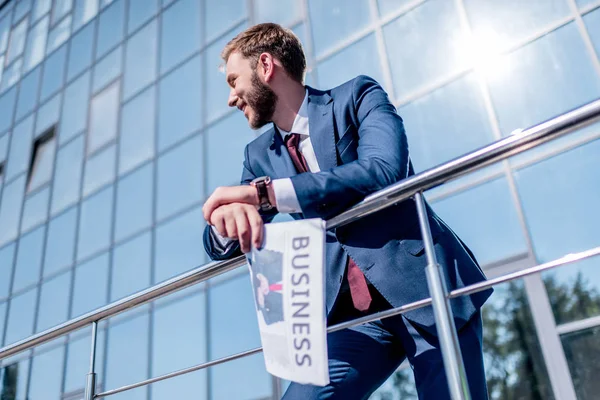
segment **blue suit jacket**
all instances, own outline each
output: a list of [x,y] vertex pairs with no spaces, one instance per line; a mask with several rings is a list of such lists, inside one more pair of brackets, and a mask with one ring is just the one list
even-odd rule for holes
[[[409,157],[407,140],[402,120],[383,89],[372,78],[360,76],[333,89],[321,91],[308,87],[308,112],[310,137],[321,172],[297,174],[281,137],[274,127],[247,145],[241,183],[247,184],[256,177],[267,175],[274,179],[291,177],[303,213],[293,215],[295,219],[316,217],[327,219],[344,211],[370,194],[414,174]],[[426,259],[414,200],[410,199],[327,233],[326,240],[326,301],[327,313],[331,310],[340,288],[348,254],[354,259],[367,278],[394,308],[429,296],[425,272]],[[428,207],[432,234],[438,259],[446,274],[447,286],[449,290],[484,280],[484,275],[471,252],[438,216]],[[451,301],[457,327],[461,327],[491,294],[492,289],[466,297],[462,297]],[[430,306],[405,314],[408,319],[435,334],[433,311]],[[221,260],[240,255],[239,245],[222,254],[212,246],[211,229],[207,226],[204,237],[205,249],[213,260]],[[265,222],[269,222],[275,214],[262,215]]]

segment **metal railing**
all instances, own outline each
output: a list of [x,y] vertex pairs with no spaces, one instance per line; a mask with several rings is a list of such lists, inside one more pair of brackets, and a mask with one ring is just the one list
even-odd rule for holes
[[[511,280],[534,274],[591,257],[600,255],[600,247],[574,254],[543,264],[448,292],[435,256],[423,195],[424,191],[547,142],[555,138],[600,120],[600,99],[540,124],[514,134],[461,157],[413,176],[371,195],[347,211],[327,221],[327,229],[332,229],[351,222],[412,197],[416,200],[427,260],[427,280],[432,297],[409,304],[329,327],[327,332],[332,332],[368,322],[404,313],[429,305],[433,306],[450,392],[453,399],[470,399],[469,391],[459,348],[451,310],[448,304],[450,298],[471,294]],[[42,344],[90,325],[92,332],[90,366],[85,388],[85,399],[90,400],[115,394],[261,352],[262,348],[256,348],[125,386],[95,394],[95,365],[98,322],[105,319],[235,269],[245,264],[244,256],[231,260],[209,263],[144,290],[0,349],[0,360]]]

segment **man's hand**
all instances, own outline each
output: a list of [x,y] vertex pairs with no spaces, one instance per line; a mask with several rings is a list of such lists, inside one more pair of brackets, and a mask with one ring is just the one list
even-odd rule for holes
[[240,185],[242,186],[222,187],[218,187],[207,200],[204,205],[203,208],[204,217],[206,221],[211,222],[213,212],[221,206],[233,203],[245,203],[254,206],[258,206],[259,203],[257,191],[255,187],[248,185]]
[[222,236],[239,240],[241,249],[245,253],[249,252],[251,248],[251,244],[258,248],[262,247],[263,235],[263,223],[262,219],[254,205],[242,203],[233,203],[220,206],[211,213],[211,218],[208,222],[216,227],[217,230]]

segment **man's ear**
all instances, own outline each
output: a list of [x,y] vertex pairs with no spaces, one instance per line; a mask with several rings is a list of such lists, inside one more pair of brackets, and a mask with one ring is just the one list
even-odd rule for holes
[[258,67],[259,70],[264,79],[268,83],[273,79],[275,71],[275,64],[273,56],[269,53],[264,52],[259,56]]

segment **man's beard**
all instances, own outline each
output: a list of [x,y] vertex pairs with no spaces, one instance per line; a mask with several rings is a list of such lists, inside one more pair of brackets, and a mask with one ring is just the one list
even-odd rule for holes
[[277,100],[277,96],[274,91],[260,80],[256,71],[254,71],[252,77],[252,89],[246,97],[246,102],[254,112],[253,116],[250,116],[249,120],[249,124],[252,129],[258,129],[271,122],[276,106]]

